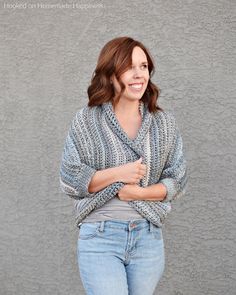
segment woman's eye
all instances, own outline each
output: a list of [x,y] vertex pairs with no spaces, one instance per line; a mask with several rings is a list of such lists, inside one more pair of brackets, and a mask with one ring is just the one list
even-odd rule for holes
[[[147,64],[143,64],[145,65],[141,65],[140,68],[145,70],[146,68],[147,70],[148,66]],[[129,70],[130,68],[130,70],[135,69],[135,66],[130,66]]]

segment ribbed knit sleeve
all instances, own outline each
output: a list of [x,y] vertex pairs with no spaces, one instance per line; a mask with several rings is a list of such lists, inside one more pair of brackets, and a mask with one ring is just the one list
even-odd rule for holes
[[183,143],[182,137],[173,114],[169,112],[170,116],[171,127],[170,128],[173,133],[169,153],[163,170],[160,178],[159,182],[165,185],[167,190],[167,194],[163,202],[171,201],[184,195],[186,191],[188,177],[187,172],[187,166],[186,159],[184,154]]
[[81,156],[85,149],[83,149],[84,140],[82,138],[83,134],[79,133],[76,127],[78,123],[75,116],[70,127],[65,143],[62,156],[60,170],[60,187],[63,192],[73,198],[78,199],[86,197],[94,197],[95,193],[88,193],[88,187],[92,177],[96,171],[95,169],[87,165],[81,161]]

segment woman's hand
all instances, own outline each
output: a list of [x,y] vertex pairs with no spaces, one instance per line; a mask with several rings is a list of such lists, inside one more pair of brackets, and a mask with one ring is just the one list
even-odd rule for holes
[[113,167],[114,172],[115,174],[115,178],[119,181],[129,184],[137,184],[143,178],[146,173],[146,166],[145,164],[141,164],[142,160],[142,158],[141,158],[136,161],[125,164],[117,167]]
[[119,190],[118,194],[118,198],[123,201],[141,200],[141,195],[143,188],[136,184],[126,184]]

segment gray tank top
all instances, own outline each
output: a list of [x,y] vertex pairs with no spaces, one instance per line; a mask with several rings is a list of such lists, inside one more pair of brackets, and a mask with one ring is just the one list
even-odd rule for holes
[[[119,220],[126,220],[141,219],[145,219],[142,215],[137,212],[134,208],[129,205],[127,201],[124,201],[120,200],[116,195],[115,197],[108,201],[102,206],[92,211],[91,212],[82,222],[82,223],[87,222],[92,222],[108,220],[114,219]],[[79,209],[78,207],[77,210]]]

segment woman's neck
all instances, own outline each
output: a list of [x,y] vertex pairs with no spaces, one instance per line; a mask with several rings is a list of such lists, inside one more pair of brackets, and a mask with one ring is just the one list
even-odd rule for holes
[[114,111],[116,115],[124,117],[139,117],[140,115],[139,106],[140,108],[140,102],[139,100],[135,101],[124,101],[120,100],[115,106],[113,103],[113,111]]

